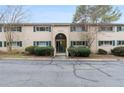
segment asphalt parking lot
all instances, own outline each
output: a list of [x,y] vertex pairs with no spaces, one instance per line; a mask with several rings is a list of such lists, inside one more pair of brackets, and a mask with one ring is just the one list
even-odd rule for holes
[[0,60],[0,87],[122,87],[120,86],[124,87],[124,62],[90,62],[74,61],[52,61],[54,60],[48,61],[35,61],[17,60]]

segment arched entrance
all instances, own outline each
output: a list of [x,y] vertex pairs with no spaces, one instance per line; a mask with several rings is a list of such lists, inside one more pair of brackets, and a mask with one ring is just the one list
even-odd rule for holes
[[66,40],[66,36],[64,34],[60,33],[58,34],[57,34],[55,38],[56,46],[56,52],[59,53],[65,53],[66,51],[66,45],[67,47]]

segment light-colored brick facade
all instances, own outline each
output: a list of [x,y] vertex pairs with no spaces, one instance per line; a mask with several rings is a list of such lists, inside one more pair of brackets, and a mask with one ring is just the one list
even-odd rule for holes
[[[20,49],[18,50],[24,51],[25,47],[29,46],[34,45],[34,41],[49,41],[51,42],[51,46],[53,46],[55,50],[55,56],[56,54],[56,37],[58,34],[62,34],[65,35],[66,39],[66,52],[65,50],[66,55],[68,55],[67,48],[69,48],[71,45],[71,41],[83,41],[83,34],[88,32],[89,31],[98,32],[95,35],[95,39],[91,47],[92,52],[95,53],[96,53],[99,48],[107,50],[109,53],[111,50],[111,49],[117,46],[122,46],[124,41],[124,28],[123,30],[124,24],[81,24],[63,23],[38,23],[23,23],[25,24],[19,23],[21,24],[15,24],[16,26],[21,27],[21,32],[16,32],[15,30],[13,37],[13,41],[22,41],[22,46],[20,47],[13,47],[13,49]],[[8,49],[4,46],[4,41],[6,41],[5,34],[3,26],[3,24],[0,24],[0,26],[2,30],[0,33],[0,40],[2,43],[0,50],[5,51]],[[48,27],[46,26],[50,27],[51,30],[49,31],[34,31],[34,27]],[[86,26],[88,27],[87,31],[80,30],[85,26],[86,28]],[[71,26],[76,27],[76,29],[75,31],[71,31]],[[100,27],[104,27],[105,31],[99,30]],[[107,31],[106,27],[110,27]],[[110,32],[109,30],[110,28]],[[120,28],[120,32],[119,30]]]

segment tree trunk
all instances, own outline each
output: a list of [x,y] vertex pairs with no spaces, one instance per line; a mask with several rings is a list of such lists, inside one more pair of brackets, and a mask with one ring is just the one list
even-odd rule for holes
[[9,53],[13,52],[12,51],[12,47],[13,46],[9,45],[7,47]]

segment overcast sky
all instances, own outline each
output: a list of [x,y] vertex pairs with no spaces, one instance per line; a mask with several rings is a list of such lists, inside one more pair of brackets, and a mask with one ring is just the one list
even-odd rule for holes
[[[72,22],[72,19],[74,14],[76,10],[76,5],[39,5],[41,6],[37,5],[33,5],[35,6],[26,6],[26,7],[28,10],[29,17],[27,18],[29,18],[29,22],[34,22],[38,23],[36,22],[43,23],[68,23]],[[124,23],[124,6],[115,6],[118,7],[120,9],[123,14],[121,18],[115,23]]]

